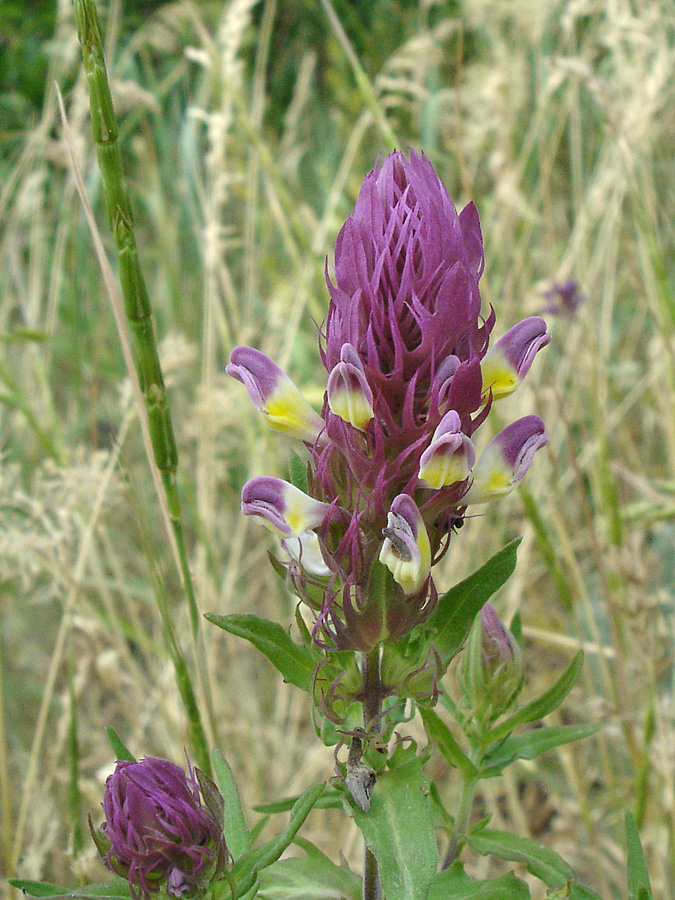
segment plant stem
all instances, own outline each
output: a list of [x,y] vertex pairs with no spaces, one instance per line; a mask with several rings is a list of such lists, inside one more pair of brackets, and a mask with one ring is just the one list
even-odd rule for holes
[[447,851],[441,868],[446,869],[454,862],[457,857],[466,833],[472,809],[474,796],[478,780],[477,778],[464,778],[461,787],[459,801]]
[[[377,723],[381,710],[382,697],[380,673],[380,651],[378,646],[363,655],[363,713],[364,729],[368,735],[371,726]],[[382,892],[377,860],[374,854],[365,846],[364,853],[363,900],[380,900]]]
[[[93,0],[75,0],[78,30],[89,89],[92,131],[96,146],[109,222],[116,245],[120,280],[128,328],[131,333],[134,364],[145,405],[154,461],[160,474],[190,617],[193,644],[199,667],[199,617],[183,534],[181,507],[176,477],[178,459],[173,427],[155,337],[148,294],[140,264],[134,233],[132,208],[123,175],[118,126],[112,101],[103,51],[98,14]],[[169,634],[169,645],[177,668],[178,684],[189,721],[199,767],[207,774],[211,771],[210,757],[199,711],[181,652],[176,657],[177,641]],[[208,686],[204,674],[200,671],[204,689]]]

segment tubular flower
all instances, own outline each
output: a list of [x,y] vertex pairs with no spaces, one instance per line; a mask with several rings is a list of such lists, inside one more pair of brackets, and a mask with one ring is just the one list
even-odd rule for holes
[[341,348],[340,361],[330,373],[327,386],[327,400],[332,412],[359,430],[364,430],[366,425],[373,417],[373,395],[366,379],[360,358],[351,344],[346,344]]
[[493,399],[507,396],[513,392],[528,372],[537,352],[551,341],[551,336],[546,330],[546,323],[542,318],[535,316],[523,320],[506,332],[488,352],[482,362],[481,367],[483,378],[483,393],[491,391]]
[[230,364],[226,368],[227,373],[243,383],[247,389],[253,403],[260,411],[269,427],[275,430],[313,444],[324,427],[324,421],[313,409],[287,375],[271,360],[258,350],[241,345],[232,351]]
[[395,580],[403,589],[406,595],[417,593],[422,587],[430,574],[431,566],[431,553],[428,535],[420,512],[413,500],[407,494],[400,494],[393,502],[387,518],[387,524],[383,531],[385,538],[379,557],[380,561],[389,568]]
[[147,757],[138,762],[118,761],[114,772],[107,780],[103,803],[105,820],[99,832],[92,834],[106,866],[112,871],[128,880],[133,895],[147,899],[164,886],[169,897],[191,897],[203,893],[211,881],[222,873],[229,856],[222,830],[222,800],[214,784],[200,772],[190,769],[187,776],[181,768],[166,760]]
[[435,431],[430,444],[420,457],[419,479],[424,486],[437,489],[463,481],[467,478],[475,460],[475,450],[471,441],[461,431],[461,424],[458,414],[451,409],[443,418]]
[[536,451],[548,443],[548,439],[543,421],[537,416],[531,415],[520,419],[503,429],[488,445],[473,472],[473,481],[469,490],[462,500],[466,504],[482,503],[509,494],[522,480],[530,465]]
[[271,476],[261,476],[248,480],[242,491],[242,512],[246,515],[259,517],[264,525],[283,538],[297,538],[310,529],[318,527],[322,522],[328,510],[328,505],[314,499],[287,482]]
[[[476,208],[472,203],[458,213],[427,157],[413,153],[391,153],[365,177],[354,209],[337,236],[333,273],[326,274],[330,305],[319,338],[319,350],[328,378],[320,421],[312,420],[307,476],[307,495],[298,505],[294,525],[288,517],[296,502],[277,479],[254,479],[244,487],[242,507],[287,539],[315,531],[325,569],[305,570],[299,555],[293,570],[294,588],[317,614],[314,640],[332,648],[367,650],[381,642],[397,641],[430,615],[438,598],[430,568],[442,557],[456,528],[463,522],[467,504],[508,492],[522,479],[536,449],[547,441],[540,418],[528,417],[503,431],[476,467],[473,435],[488,415],[494,399],[525,376],[537,351],[550,340],[542,319],[528,319],[504,335],[489,357],[488,347],[495,320],[494,310],[482,315],[479,282],[484,266],[482,237]],[[273,364],[238,347],[228,370],[250,387],[255,368],[254,403],[267,406],[281,377]]]

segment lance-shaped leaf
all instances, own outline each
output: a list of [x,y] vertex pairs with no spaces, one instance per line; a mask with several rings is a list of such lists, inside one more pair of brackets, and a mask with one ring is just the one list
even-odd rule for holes
[[572,688],[583,664],[583,652],[579,651],[555,684],[542,695],[519,710],[507,719],[502,722],[485,735],[484,744],[491,744],[510,733],[518,725],[525,724],[544,717],[559,706]]
[[361,879],[350,870],[346,864],[338,866],[308,841],[296,837],[295,843],[305,851],[305,857],[280,860],[261,873],[259,895],[264,900],[359,900],[361,893]]
[[596,894],[573,882],[573,872],[569,864],[553,850],[543,847],[532,839],[497,830],[482,828],[467,835],[467,844],[480,855],[493,856],[507,861],[523,863],[531,873],[545,883],[549,888],[556,889],[565,885],[568,880],[572,879],[570,886],[570,900],[599,900]]
[[560,746],[583,739],[597,733],[601,726],[597,724],[588,724],[577,726],[555,726],[534,730],[524,735],[510,736],[500,743],[484,757],[481,773],[481,777],[489,777],[499,775],[505,767],[518,759],[524,759],[531,760],[548,751]]
[[506,582],[515,569],[517,548],[521,539],[517,539],[511,542],[474,573],[453,587],[440,598],[436,609],[426,625],[432,629],[433,643],[446,666],[458,651],[467,635],[474,617],[495,592]]
[[625,811],[625,823],[627,850],[627,873],[629,900],[653,900],[649,875],[636,823],[632,813]]
[[434,742],[446,760],[451,766],[459,768],[467,780],[477,778],[480,772],[466,755],[456,740],[448,727],[433,710],[421,708],[419,711],[422,717],[427,735],[430,741]]
[[320,659],[319,651],[314,652],[307,646],[297,645],[286,631],[277,623],[251,615],[233,615],[225,616],[213,614],[206,614],[206,619],[229,633],[242,637],[250,642],[266,656],[282,675],[284,680],[306,691],[310,690],[315,669]]
[[9,884],[31,897],[40,898],[50,898],[50,900],[131,900],[131,893],[127,880],[116,879],[107,882],[88,885],[69,890],[50,883],[19,879],[9,879]]
[[214,772],[223,802],[223,830],[232,856],[237,859],[245,852],[250,849],[251,839],[244,817],[238,790],[231,768],[223,756],[215,749],[213,755]]
[[325,785],[321,783],[312,786],[302,793],[291,810],[288,827],[269,842],[250,850],[237,860],[232,870],[231,875],[238,888],[238,896],[242,896],[254,886],[259,872],[276,862],[294,840],[299,830],[325,790]]
[[480,882],[475,881],[466,874],[461,863],[457,861],[450,867],[439,873],[429,893],[428,900],[530,900],[530,891],[526,884],[510,874]]

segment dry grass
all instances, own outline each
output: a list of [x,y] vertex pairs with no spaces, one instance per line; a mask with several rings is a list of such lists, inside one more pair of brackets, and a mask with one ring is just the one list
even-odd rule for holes
[[[602,897],[625,896],[623,809],[637,814],[656,897],[675,890],[675,696],[672,677],[675,604],[675,322],[673,257],[675,106],[675,22],[671,2],[472,0],[451,15],[448,4],[424,0],[407,12],[400,43],[361,60],[361,84],[317,3],[314,13],[326,30],[323,45],[298,40],[290,92],[274,94],[271,86],[287,49],[278,42],[290,6],[283,0],[233,0],[217,10],[198,3],[167,4],[130,39],[119,38],[119,3],[108,8],[108,57],[138,221],[139,244],[153,304],[180,447],[180,480],[199,606],[203,611],[292,617],[292,602],[266,565],[267,537],[239,515],[238,491],[251,474],[284,473],[289,448],[249,415],[239,386],[222,373],[232,345],[251,342],[278,360],[317,403],[323,391],[313,319],[320,321],[327,302],[322,265],[361,181],[378,153],[388,153],[387,128],[400,146],[428,151],[458,205],[473,197],[481,214],[487,257],[484,297],[498,309],[498,331],[545,307],[543,288],[552,280],[577,279],[586,300],[573,312],[548,316],[554,340],[503,415],[536,409],[547,421],[552,443],[528,476],[527,491],[468,523],[454,542],[441,580],[447,587],[517,534],[524,535],[517,573],[498,601],[503,614],[523,613],[531,695],[554,678],[577,645],[588,650],[584,675],[560,716],[566,721],[602,721],[600,734],[486,785],[481,800],[495,821],[534,835],[563,854]],[[103,223],[71,7],[61,1],[43,117],[30,125],[0,193],[0,507],[0,655],[0,869],[7,875],[67,881],[102,877],[91,842],[79,834],[87,812],[97,815],[103,780],[113,761],[103,728],[113,725],[137,755],[158,754],[180,761],[188,738],[155,598],[162,596],[186,635],[189,621],[152,490],[110,314],[56,123],[53,80],[67,87],[68,114],[92,200]],[[332,755],[313,738],[308,698],[279,683],[269,665],[246,646],[206,624],[202,633],[210,683],[212,739],[227,756],[249,805],[292,793],[332,772]],[[310,821],[316,842],[335,853],[337,832],[357,851],[349,822],[322,812]],[[453,786],[439,764],[434,771],[450,796]]]

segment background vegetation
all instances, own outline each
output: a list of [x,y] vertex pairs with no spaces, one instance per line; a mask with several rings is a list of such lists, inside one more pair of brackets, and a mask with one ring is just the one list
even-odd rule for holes
[[[580,645],[587,651],[583,678],[564,708],[565,721],[601,721],[602,732],[484,788],[479,812],[554,846],[604,898],[624,896],[623,809],[632,809],[640,827],[656,896],[675,892],[675,477],[675,13],[671,0],[333,0],[241,0],[139,4],[99,3],[137,230],[178,436],[186,532],[201,611],[293,616],[293,603],[265,560],[272,538],[239,514],[239,489],[247,477],[265,472],[285,475],[283,438],[267,433],[223,368],[235,343],[252,343],[281,363],[317,405],[325,388],[315,335],[328,301],[322,272],[337,232],[377,155],[409,146],[426,151],[459,206],[473,198],[481,215],[487,258],[483,299],[497,308],[499,334],[521,317],[546,310],[554,340],[509,405],[505,420],[536,408],[552,436],[519,495],[467,522],[444,562],[444,589],[482,563],[513,536],[524,534],[516,575],[496,603],[504,618],[522,612],[530,690],[550,682]],[[313,738],[308,700],[277,680],[266,661],[206,622],[200,648],[190,646],[188,615],[152,488],[114,324],[62,140],[53,85],[62,90],[87,187],[109,250],[72,5],[68,0],[30,5],[4,0],[0,14],[0,571],[0,874],[65,881],[105,877],[85,829],[88,812],[98,821],[103,783],[113,761],[104,726],[113,725],[137,755],[164,755],[180,763],[189,739],[159,611],[166,603],[190,654],[207,661],[199,692],[212,740],[226,755],[251,806],[331,776],[332,755]],[[333,855],[358,853],[351,822],[329,810],[311,816],[312,838]],[[565,305],[550,287],[574,278],[581,302]],[[441,778],[444,764],[434,758],[429,770]]]

